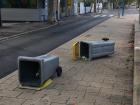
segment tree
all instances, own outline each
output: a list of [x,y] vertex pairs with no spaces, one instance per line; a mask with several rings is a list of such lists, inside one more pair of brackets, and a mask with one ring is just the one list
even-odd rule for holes
[[48,22],[51,23],[52,23],[53,13],[53,0],[48,0]]
[[96,3],[97,5],[96,0],[93,0],[94,6],[94,13],[96,13]]
[[88,4],[89,2],[92,7],[93,5],[94,3],[94,13],[96,13],[96,8],[97,0],[87,0]]
[[[87,4],[89,7],[90,5],[92,9],[94,3],[94,11],[96,14],[96,1],[98,0],[78,0],[78,2],[84,2],[85,6],[85,10],[86,12],[86,8]],[[90,11],[91,13],[91,10]]]
[[120,9],[119,0],[114,0],[114,4],[115,8],[118,8],[118,18],[120,18]]
[[[114,3],[114,8],[119,8],[119,2],[122,0],[109,0],[112,1],[113,5]],[[132,3],[137,1],[135,0],[124,0],[124,1],[126,5],[130,5]]]
[[85,13],[86,15],[86,0],[84,0],[84,3]]
[[56,5],[57,1],[55,0],[48,0],[48,23],[53,24],[55,21],[56,23]]
[[[98,0],[84,0],[85,6],[86,8],[87,4],[89,7],[90,5],[92,9],[93,5],[94,3],[94,11],[96,14],[96,1]],[[87,9],[85,9],[85,10],[86,10]],[[91,11],[91,10],[90,9],[90,11]]]
[[126,4],[130,5],[132,3],[136,1],[137,0],[126,0]]
[[1,7],[0,9],[0,27],[2,27],[2,23],[1,14]]
[[2,27],[2,23],[1,12],[2,5],[2,1],[0,1],[0,27]]
[[140,1],[138,0],[137,2],[139,9],[139,25],[140,23]]

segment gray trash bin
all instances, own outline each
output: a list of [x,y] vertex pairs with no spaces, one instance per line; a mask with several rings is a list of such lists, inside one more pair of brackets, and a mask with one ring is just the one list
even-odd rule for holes
[[99,41],[81,41],[80,44],[80,56],[81,58],[85,58],[89,60],[91,60],[91,59],[103,56],[109,55],[114,53],[115,42],[113,41],[108,40],[108,41],[101,40]]
[[26,86],[37,87],[43,84],[43,82],[49,79],[52,75],[56,73],[56,71],[59,66],[59,58],[58,56],[50,55],[42,55],[44,56],[32,57],[27,57],[21,56],[18,58],[18,62],[19,78],[20,83],[22,86]]

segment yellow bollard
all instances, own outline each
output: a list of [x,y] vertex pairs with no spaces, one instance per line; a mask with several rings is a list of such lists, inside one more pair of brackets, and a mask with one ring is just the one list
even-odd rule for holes
[[72,47],[73,53],[73,60],[75,60],[79,59],[80,54],[79,49],[80,47],[79,42],[77,42],[73,44],[73,49]]

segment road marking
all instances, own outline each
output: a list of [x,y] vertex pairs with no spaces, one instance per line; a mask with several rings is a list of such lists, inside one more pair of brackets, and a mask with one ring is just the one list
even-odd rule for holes
[[108,15],[101,15],[101,17],[106,17]]
[[95,15],[94,18],[96,18],[100,16],[101,15]]
[[31,32],[35,32],[49,28],[58,24],[59,23],[55,23],[55,24],[47,26],[48,27],[44,27],[37,29],[33,30],[21,33],[10,36],[2,38],[0,38],[1,43],[2,41],[6,41],[13,38],[18,38],[26,34],[33,33]]
[[109,16],[109,17],[113,17],[115,15],[112,14],[110,15]]

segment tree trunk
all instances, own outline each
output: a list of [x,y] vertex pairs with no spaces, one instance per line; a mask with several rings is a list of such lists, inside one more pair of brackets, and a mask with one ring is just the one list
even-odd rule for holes
[[140,1],[138,1],[139,11],[139,25],[140,23]]
[[0,27],[2,27],[2,23],[1,12],[2,5],[2,1],[0,1]]
[[94,3],[91,3],[90,14],[92,12],[93,4]]
[[66,0],[65,3],[65,16],[68,16],[68,1]]
[[119,0],[116,0],[116,5],[118,8],[118,18],[120,18],[120,9]]
[[54,22],[53,17],[53,10],[54,0],[48,0],[48,23],[52,24]]
[[57,0],[53,0],[53,21],[56,22],[57,22],[56,9],[57,4]]
[[85,13],[86,15],[86,0],[84,0],[84,3]]
[[94,13],[96,13],[96,0],[94,0]]

